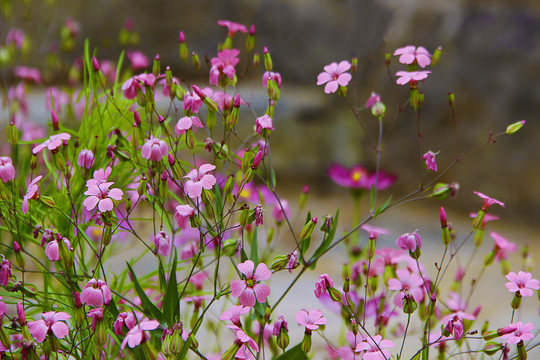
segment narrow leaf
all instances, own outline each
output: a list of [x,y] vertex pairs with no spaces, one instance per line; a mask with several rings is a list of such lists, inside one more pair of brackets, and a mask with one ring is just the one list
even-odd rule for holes
[[126,262],[135,290],[137,294],[140,298],[142,306],[149,314],[151,314],[152,318],[157,320],[161,323],[163,320],[163,315],[159,309],[154,305],[152,301],[148,298],[138,281],[134,271],[131,266],[128,262]]

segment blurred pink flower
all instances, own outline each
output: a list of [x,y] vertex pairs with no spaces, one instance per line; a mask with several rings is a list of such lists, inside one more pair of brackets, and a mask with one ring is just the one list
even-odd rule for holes
[[4,157],[0,157],[0,180],[4,183],[5,183],[14,179],[15,177],[15,169],[12,163],[12,161],[10,157],[2,156]]
[[417,48],[414,46],[409,45],[402,48],[397,48],[393,54],[395,56],[400,55],[399,60],[400,63],[409,65],[416,61],[420,67],[424,68],[429,65],[430,65],[431,61],[431,55],[424,47],[420,46]]
[[[184,96],[183,103],[183,108],[186,113],[190,113],[197,114],[202,106],[203,102],[201,98],[197,93],[193,92],[187,92]],[[214,92],[208,86],[201,91],[207,96],[211,96]]]
[[188,180],[184,186],[185,193],[191,198],[194,199],[200,197],[202,193],[202,189],[210,190],[214,186],[216,182],[216,178],[211,174],[208,173],[216,168],[215,166],[210,164],[203,164],[198,169],[194,169],[189,172],[184,178],[188,178]]
[[378,180],[376,173],[371,173],[364,167],[360,165],[355,165],[350,169],[340,164],[334,163],[329,167],[327,172],[331,179],[339,185],[345,187],[356,189],[363,189],[370,190],[372,185],[377,184],[378,189],[381,190],[388,188],[397,180],[397,176],[392,174],[387,173],[379,169]]
[[187,116],[179,119],[175,127],[175,133],[179,136],[185,133],[186,130],[191,129],[194,127],[202,128],[204,126],[198,117],[194,116]]
[[27,81],[32,81],[38,84],[40,84],[42,79],[40,70],[36,68],[29,67],[23,66],[19,66],[15,67],[14,72],[15,76],[19,77]]
[[[259,348],[256,342],[248,335],[241,329],[238,326],[234,325],[227,325],[227,328],[229,328],[236,332],[235,333],[237,340],[234,342],[238,341],[243,344],[247,344],[247,346],[257,352]],[[249,350],[246,352],[249,353]]]
[[109,304],[112,298],[112,294],[110,289],[106,283],[102,280],[92,278],[85,286],[80,294],[80,298],[83,303],[90,306],[99,307]]
[[507,344],[516,344],[522,341],[528,341],[534,338],[536,336],[532,332],[535,326],[531,323],[524,324],[520,321],[509,326],[515,326],[516,330],[510,333],[502,335],[501,338],[507,340]]
[[490,197],[482,193],[475,191],[472,192],[477,195],[483,199],[484,201],[481,210],[486,211],[493,205],[496,204],[505,207],[504,203],[500,201]]
[[61,339],[68,335],[69,331],[68,326],[64,322],[71,318],[71,316],[65,312],[60,312],[50,311],[42,314],[43,319],[28,322],[28,330],[38,343],[42,343],[45,339],[48,333],[52,333],[56,338]]
[[399,237],[396,241],[396,245],[402,249],[405,250],[409,250],[413,252],[418,248],[421,249],[422,243],[422,241],[420,235],[416,232],[412,233],[406,233]]
[[437,154],[431,151],[429,151],[425,153],[422,158],[425,162],[426,168],[435,172],[439,171],[438,170],[437,165],[435,159],[435,157]]
[[496,260],[503,260],[507,259],[507,252],[515,252],[517,249],[517,245],[509,241],[505,238],[497,233],[493,231],[490,234],[491,238],[495,241]]
[[352,78],[351,74],[345,72],[351,68],[351,64],[345,60],[338,63],[334,62],[328,65],[324,66],[324,72],[320,73],[317,78],[317,85],[326,84],[324,91],[328,94],[336,92],[339,86],[347,86]]
[[125,349],[126,343],[131,349],[150,339],[150,335],[146,332],[150,330],[154,330],[159,327],[159,322],[156,320],[142,320],[139,324],[135,325],[126,335],[121,345],[121,349]]
[[400,85],[404,85],[412,81],[414,82],[419,81],[426,79],[431,72],[431,71],[398,71],[395,75],[399,77],[396,81],[396,83]]
[[123,90],[124,96],[128,99],[135,99],[137,95],[137,90],[141,89],[141,87],[140,82],[133,78],[130,78],[124,82],[121,87],[122,92]]
[[249,32],[248,31],[247,27],[245,25],[227,20],[218,20],[217,23],[220,27],[221,26],[227,27],[228,31],[228,36],[233,38],[235,34],[239,31],[245,33]]
[[219,319],[223,321],[229,320],[235,325],[239,327],[243,326],[241,325],[240,316],[248,313],[251,309],[251,308],[246,306],[240,305],[233,305],[230,309],[223,312]]
[[84,194],[89,196],[83,201],[83,206],[85,206],[88,211],[92,211],[97,205],[99,212],[104,212],[109,211],[113,209],[114,205],[112,200],[121,200],[123,195],[122,189],[115,188],[109,189],[115,182],[105,182],[98,185],[90,186]]
[[250,307],[253,307],[257,301],[261,303],[265,302],[270,292],[270,288],[266,285],[259,282],[272,278],[271,277],[271,273],[265,263],[259,263],[254,273],[254,263],[250,260],[246,260],[245,262],[238,264],[238,270],[247,277],[243,280],[235,280],[231,281],[230,289],[233,296],[239,298],[240,304]]
[[49,150],[54,152],[56,150],[65,142],[71,138],[71,135],[67,133],[61,133],[59,134],[50,136],[49,139],[33,148],[32,153],[36,154],[40,152],[44,149],[46,148]]
[[4,286],[4,287],[8,285],[10,277],[11,277],[11,265],[10,261],[4,258],[1,263],[0,266],[0,286]]
[[155,248],[154,252],[163,256],[168,256],[170,252],[172,244],[170,239],[167,234],[163,231],[159,231],[155,236],[153,240],[155,245]]
[[[388,280],[388,289],[396,291],[400,291],[403,296],[406,292],[410,292],[413,296],[415,301],[419,303],[424,297],[424,282],[420,276],[416,274],[410,272],[406,269],[397,269],[396,272],[398,279],[393,278]],[[402,297],[396,297],[394,303],[397,306],[402,306]]]
[[25,34],[24,31],[18,28],[12,27],[14,28],[10,28],[7,34],[6,39],[6,45],[8,45],[12,44],[17,48],[20,50],[23,46],[25,38]]
[[366,108],[372,108],[376,103],[381,102],[381,97],[377,94],[378,93],[372,92],[369,99],[368,100],[365,105]]
[[318,280],[315,285],[315,288],[314,293],[317,298],[320,298],[321,294],[328,294],[328,292],[327,288],[329,287],[333,287],[333,281],[328,274],[324,274],[320,275]]
[[364,341],[359,343],[356,347],[355,352],[359,352],[364,351],[362,355],[362,360],[383,360],[390,359],[392,353],[386,349],[395,347],[394,343],[390,340],[383,340],[382,335],[375,335],[372,337],[366,337]]
[[287,200],[282,199],[281,202],[281,206],[280,203],[276,201],[272,209],[272,215],[277,223],[281,223],[281,222],[285,221],[286,217],[290,217],[290,208]]
[[327,323],[327,319],[323,317],[321,310],[313,309],[309,311],[309,314],[306,310],[302,310],[296,313],[295,319],[299,325],[304,325],[307,331],[312,331],[318,329],[320,325],[323,325]]
[[390,231],[386,229],[374,226],[367,224],[363,224],[360,228],[367,232],[370,239],[377,239],[379,236],[384,235],[389,235]]
[[267,87],[268,80],[271,79],[278,87],[279,88],[281,87],[282,79],[280,73],[267,71],[263,74],[262,81],[262,83],[265,88]]
[[519,273],[511,272],[505,276],[508,281],[505,285],[509,292],[515,293],[519,292],[522,297],[529,297],[534,295],[533,290],[540,290],[540,284],[539,280],[532,278],[532,274],[521,271]]
[[150,139],[148,139],[142,147],[141,152],[141,156],[145,159],[152,161],[161,161],[162,158],[167,155],[168,151],[168,146],[165,141],[158,138],[156,138],[151,135]]
[[145,54],[140,51],[128,51],[127,53],[131,66],[133,70],[138,70],[143,69],[149,66],[150,65],[150,61],[146,56]]

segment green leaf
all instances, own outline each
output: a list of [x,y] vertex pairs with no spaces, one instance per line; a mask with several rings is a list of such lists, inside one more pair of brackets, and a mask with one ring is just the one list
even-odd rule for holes
[[255,226],[253,231],[251,235],[251,244],[250,258],[253,262],[257,264],[259,262],[258,259],[258,250],[257,227]]
[[376,199],[376,193],[375,186],[373,185],[371,186],[370,195],[370,213],[373,213]]
[[[310,236],[303,240],[301,238],[300,250],[303,256],[305,253],[308,249],[310,245],[311,240],[311,236]],[[308,211],[306,217],[305,223],[304,226],[308,224],[311,220],[311,213],[312,212]]]
[[159,261],[158,271],[158,275],[159,281],[160,289],[162,292],[165,288],[167,284],[165,276],[164,271],[163,265],[161,261]]
[[382,206],[377,209],[373,215],[373,219],[386,210],[390,204],[392,198],[391,194],[389,197]]
[[163,300],[163,315],[167,324],[171,327],[175,322],[175,321],[179,316],[180,310],[179,306],[178,287],[176,275],[177,257],[177,253],[175,248],[174,258],[172,266],[170,270],[169,279],[167,284],[167,288]]
[[161,323],[163,320],[163,315],[161,312],[153,303],[147,296],[144,291],[140,285],[134,272],[130,264],[127,261],[126,263],[132,279],[135,290],[141,301],[142,307],[150,314],[152,318],[157,320]]
[[290,349],[277,358],[276,360],[307,360],[309,359],[306,353],[302,350],[301,345],[302,344],[299,344],[294,347]]
[[308,261],[312,263],[312,269],[314,268],[318,259],[330,245],[336,234],[337,226],[339,215],[339,208],[332,220],[330,230],[323,239],[323,240],[319,246],[315,251],[310,260]]

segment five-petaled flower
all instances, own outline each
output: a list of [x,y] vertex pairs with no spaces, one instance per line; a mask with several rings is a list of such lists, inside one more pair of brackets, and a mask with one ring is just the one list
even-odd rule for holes
[[420,235],[416,232],[412,233],[406,233],[399,237],[396,241],[396,245],[402,249],[405,250],[409,250],[413,252],[418,248],[420,249],[422,245],[422,241]]
[[377,173],[371,173],[364,167],[360,165],[355,165],[350,169],[340,164],[334,163],[328,168],[327,172],[331,179],[339,185],[345,187],[356,189],[363,189],[370,190],[372,186],[376,186],[379,191],[387,188],[394,184],[397,179],[397,176],[392,174],[387,173],[381,170]]
[[209,83],[218,86],[220,78],[228,78],[229,80],[233,80],[236,72],[235,69],[236,64],[238,64],[239,60],[237,56],[239,55],[240,51],[236,49],[226,49],[218,53],[218,56],[211,59],[212,66],[210,70],[209,77]]
[[516,327],[515,331],[502,335],[501,338],[507,340],[507,344],[516,344],[522,341],[528,341],[534,338],[535,335],[532,332],[535,326],[531,323],[524,324],[520,321],[509,326]]
[[184,178],[189,178],[184,187],[185,192],[190,198],[194,199],[200,197],[202,193],[202,189],[210,190],[214,186],[216,182],[216,178],[211,174],[208,173],[216,168],[215,166],[210,164],[203,164],[198,169],[194,169],[189,172]]
[[389,359],[391,354],[388,348],[392,348],[396,345],[390,340],[383,339],[381,335],[375,335],[372,337],[366,337],[364,341],[360,342],[355,348],[355,352],[359,352],[364,351],[362,358],[364,360],[382,360]]
[[396,83],[400,85],[404,85],[411,82],[415,83],[422,80],[426,79],[431,72],[431,71],[426,70],[424,71],[398,71],[395,75],[399,77],[396,81]]
[[248,33],[248,30],[246,26],[242,24],[234,22],[227,20],[218,20],[217,23],[220,27],[221,26],[227,27],[228,31],[228,37],[234,37],[235,33],[239,31],[244,33]]
[[191,206],[187,205],[177,205],[175,215],[178,225],[181,229],[185,229],[188,223],[190,217],[194,215],[195,213],[194,209]]
[[28,322],[28,330],[38,343],[42,343],[46,339],[47,334],[52,333],[56,338],[61,339],[68,335],[69,331],[68,326],[64,322],[71,318],[71,316],[65,312],[60,312],[50,311],[42,314],[43,319]]
[[159,322],[156,320],[142,320],[139,324],[135,325],[132,329],[131,328],[122,342],[121,349],[125,349],[126,343],[131,349],[150,339],[150,335],[146,331],[154,330],[159,326]]
[[305,326],[305,333],[311,333],[311,331],[316,330],[322,325],[324,325],[327,323],[327,319],[323,317],[321,310],[313,309],[308,312],[304,309],[295,314],[295,319],[299,325]]
[[402,48],[397,48],[393,54],[395,56],[400,55],[399,60],[400,63],[409,65],[414,63],[415,61],[420,67],[424,68],[429,65],[430,65],[431,61],[431,54],[425,48],[421,46],[417,47],[409,45]]
[[483,203],[481,210],[485,211],[486,213],[489,208],[490,207],[495,204],[505,207],[504,203],[500,201],[490,197],[482,193],[475,191],[473,193],[480,197],[484,200]]
[[44,176],[40,175],[33,179],[28,186],[27,191],[27,192],[23,198],[22,208],[22,212],[25,213],[28,211],[28,200],[33,199],[37,199],[39,196],[39,188],[37,184],[42,178]]
[[83,206],[85,206],[88,211],[92,211],[97,205],[99,212],[104,212],[109,211],[113,209],[114,205],[112,200],[121,200],[123,195],[122,189],[115,188],[109,189],[115,182],[107,182],[96,185],[90,186],[84,194],[89,196],[83,202]]
[[250,260],[246,260],[245,262],[238,264],[238,270],[247,277],[243,280],[232,280],[230,286],[231,292],[234,297],[238,297],[241,305],[252,307],[254,306],[256,302],[262,303],[266,301],[266,299],[270,293],[270,289],[269,286],[260,283],[260,281],[271,279],[271,273],[266,264],[262,263],[259,264],[254,272],[254,262]]
[[509,282],[508,281],[505,285],[509,292],[518,293],[524,297],[528,297],[533,296],[533,290],[540,290],[540,281],[532,278],[532,274],[521,271],[519,273],[511,272],[506,275],[505,276]]
[[202,128],[204,126],[198,117],[194,116],[186,116],[179,119],[175,127],[175,133],[179,136],[185,133],[186,130],[191,129],[194,127]]
[[320,73],[317,78],[317,85],[321,85],[326,84],[325,87],[324,92],[328,94],[336,92],[339,86],[346,87],[352,78],[352,75],[346,72],[351,68],[351,64],[348,61],[344,60],[339,63],[334,62],[328,65],[324,66],[324,72]]
[[61,133],[59,134],[50,136],[49,139],[33,148],[32,153],[36,154],[40,152],[44,149],[46,148],[51,151],[56,151],[63,143],[65,141],[69,140],[71,137],[71,135],[67,133]]

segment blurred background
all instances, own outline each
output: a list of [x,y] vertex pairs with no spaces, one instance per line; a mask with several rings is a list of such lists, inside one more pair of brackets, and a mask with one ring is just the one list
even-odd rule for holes
[[[471,193],[475,189],[505,202],[504,218],[518,224],[525,223],[534,224],[540,217],[540,155],[538,137],[540,129],[537,119],[540,107],[540,2],[533,0],[466,0],[458,1],[436,0],[276,0],[270,1],[234,0],[185,0],[181,1],[113,0],[74,1],[68,0],[18,1],[0,0],[4,16],[0,22],[0,45],[12,27],[21,28],[32,42],[28,52],[19,59],[22,64],[39,68],[56,63],[56,71],[43,74],[45,87],[67,83],[69,67],[82,52],[84,39],[88,38],[100,59],[117,59],[121,49],[117,34],[128,25],[139,35],[137,47],[151,59],[159,53],[163,67],[170,64],[174,74],[187,84],[202,80],[191,64],[182,62],[178,55],[178,32],[183,29],[189,50],[210,58],[216,55],[216,44],[224,39],[227,30],[216,25],[217,20],[225,19],[257,27],[256,51],[261,53],[264,45],[271,51],[275,70],[282,74],[283,84],[275,118],[276,131],[272,134],[273,160],[281,184],[298,191],[307,183],[316,194],[346,197],[348,192],[332,183],[325,171],[334,161],[348,166],[362,164],[373,170],[375,166],[373,149],[342,97],[324,94],[323,87],[316,87],[316,78],[326,64],[357,56],[359,63],[355,84],[349,93],[360,109],[372,91],[379,93],[388,107],[384,125],[387,130],[409,94],[407,88],[395,85],[384,63],[384,54],[406,45],[424,46],[432,53],[439,45],[444,49],[441,60],[421,89],[426,94],[420,122],[423,134],[422,149],[441,153],[437,156],[439,169],[444,169],[457,157],[486,142],[489,133],[503,132],[508,124],[525,119],[526,127],[516,135],[504,136],[459,164],[440,179],[445,182],[457,181],[461,187],[457,200],[445,200],[445,206],[471,211],[477,210],[482,201]],[[389,192],[398,197],[411,191],[417,180],[416,118],[408,106],[398,119],[387,139],[381,160],[381,167],[388,172],[399,174],[399,180]],[[372,136],[376,137],[377,121],[364,109],[359,117]],[[33,115],[38,121],[49,122],[43,101],[38,95]],[[68,20],[79,26],[68,26],[69,31],[77,31],[67,50],[60,40]],[[14,81],[12,68],[4,65],[1,70],[3,92]],[[455,128],[447,95],[449,91],[456,94]],[[392,56],[391,75],[405,68]],[[256,75],[255,85],[261,89],[260,104],[264,112],[264,92]],[[436,210],[439,201],[429,200]],[[424,171],[424,179],[432,176]]]

